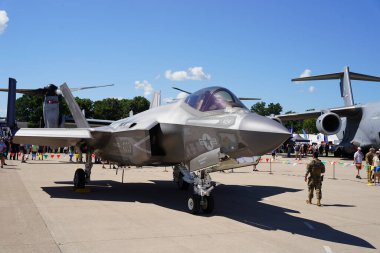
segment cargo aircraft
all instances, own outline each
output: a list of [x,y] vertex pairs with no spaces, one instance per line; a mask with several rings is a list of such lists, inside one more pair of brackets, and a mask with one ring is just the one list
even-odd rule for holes
[[[94,128],[90,128],[74,99],[67,85],[63,84],[60,88],[67,102],[78,128],[74,129],[51,128],[37,129],[22,128],[15,134],[14,142],[42,145],[61,146],[87,145],[89,152],[93,152],[105,160],[110,161],[121,166],[173,166],[173,178],[180,189],[187,189],[190,185],[192,190],[187,202],[188,210],[194,214],[201,212],[212,213],[214,206],[214,200],[211,193],[217,184],[211,180],[210,173],[213,172],[246,166],[257,162],[257,157],[275,149],[291,136],[289,131],[276,121],[249,111],[235,95],[227,89],[222,87],[209,87],[190,94],[185,98],[169,104],[155,107],[130,117],[113,122],[111,125]],[[92,164],[90,160],[85,165],[85,169],[76,169],[74,177],[74,187],[83,189],[90,180]],[[256,157],[249,163],[238,163],[241,157]]]
[[340,79],[340,84],[341,96],[344,102],[344,106],[336,108],[332,108],[306,112],[274,116],[272,119],[282,122],[292,120],[301,120],[309,118],[316,118],[316,126],[319,132],[326,135],[331,135],[336,134],[341,141],[335,153],[338,156],[352,156],[358,146],[368,151],[369,147],[380,148],[380,102],[361,104],[355,104],[352,91],[351,80],[356,80],[380,82],[380,77],[373,76],[350,72],[349,67],[345,67],[342,72],[322,75],[297,78],[291,80],[296,82],[303,81],[323,80]]

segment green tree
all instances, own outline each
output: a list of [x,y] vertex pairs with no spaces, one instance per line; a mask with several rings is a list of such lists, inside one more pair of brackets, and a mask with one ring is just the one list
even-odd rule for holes
[[[75,101],[76,101],[78,105],[81,110],[85,110],[85,114],[86,118],[92,118],[93,116],[94,106],[94,102],[91,100],[92,99],[75,97]],[[60,114],[63,115],[71,115],[71,113],[64,98],[60,96],[59,98],[60,108]]]
[[[286,121],[285,123],[284,121],[284,126],[288,129],[293,129],[293,133],[298,133],[302,131],[302,122],[300,121]],[[289,111],[285,112],[285,114],[291,114],[296,112],[293,111]]]
[[278,115],[282,112],[282,107],[279,103],[273,104],[275,103],[269,103],[267,107],[265,102],[257,102],[251,107],[251,111],[255,112],[258,114],[263,116]]
[[132,103],[131,101],[133,100],[127,99],[122,99],[120,100],[122,113],[122,118],[125,118],[129,116],[129,113],[132,109]]
[[267,116],[266,113],[266,103],[264,102],[258,102],[253,105],[252,104],[251,110],[252,112],[256,112],[258,114],[263,116]]
[[115,98],[108,98],[94,102],[94,118],[99,119],[117,120],[122,118],[122,113],[120,100],[119,100]]
[[[101,119],[116,120],[130,116],[129,115],[129,111],[133,110],[134,114],[139,113],[148,109],[149,109],[150,102],[144,97],[139,96],[132,99],[121,99],[109,98],[94,102],[90,99],[76,97],[75,99],[81,110],[85,110],[86,118],[94,118]],[[19,121],[27,121],[29,127],[44,127],[43,120],[43,104],[44,96],[32,96],[24,95],[16,100],[16,119]],[[59,105],[60,115],[71,115],[70,111],[63,97],[59,96]]]
[[40,96],[36,96],[24,95],[23,96],[17,99],[16,102],[16,119],[17,121],[21,121],[28,122],[28,127],[32,127],[33,128],[38,127],[42,127],[44,126],[43,119],[43,103],[44,97]]
[[267,108],[266,109],[267,116],[269,116],[273,114],[274,115],[279,115],[282,111],[283,108],[282,107],[279,103],[273,104],[275,103],[269,103]]
[[149,109],[150,103],[146,98],[141,96],[136,96],[138,97],[134,97],[131,101],[131,109],[132,109],[134,114],[136,114],[146,110]]
[[302,128],[308,133],[311,134],[318,133],[318,131],[316,127],[316,119],[310,118],[312,119],[307,119],[303,120]]
[[93,118],[94,112],[94,103],[93,101],[89,99],[76,97],[75,99],[78,104],[80,108],[80,109],[85,111],[85,114],[86,118]]

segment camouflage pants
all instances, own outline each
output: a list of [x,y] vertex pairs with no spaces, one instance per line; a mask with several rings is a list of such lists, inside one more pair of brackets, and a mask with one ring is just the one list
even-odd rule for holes
[[316,192],[316,195],[317,199],[321,200],[322,196],[322,190],[321,192],[322,183],[323,182],[319,181],[310,180],[308,183],[308,198],[311,199],[313,198],[314,188]]
[[367,170],[367,179],[368,183],[372,183],[372,173],[371,166],[368,165]]

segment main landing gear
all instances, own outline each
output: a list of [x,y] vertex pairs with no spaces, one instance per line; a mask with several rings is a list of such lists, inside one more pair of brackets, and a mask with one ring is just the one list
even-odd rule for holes
[[183,190],[187,189],[192,184],[192,189],[187,201],[187,205],[189,212],[193,214],[197,214],[201,211],[204,213],[209,214],[213,212],[214,208],[214,199],[211,193],[214,188],[216,187],[216,183],[212,181],[207,169],[205,169],[195,172],[189,172],[186,167],[181,165],[174,166],[173,173],[174,181],[177,182],[179,189]]
[[93,166],[92,160],[91,158],[91,154],[89,154],[85,165],[85,169],[78,168],[75,172],[73,181],[74,187],[74,189],[83,189],[85,188],[85,184],[90,182],[91,171]]

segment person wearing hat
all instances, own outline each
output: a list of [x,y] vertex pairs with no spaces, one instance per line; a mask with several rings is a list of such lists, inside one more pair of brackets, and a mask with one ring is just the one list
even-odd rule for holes
[[371,167],[373,164],[373,159],[375,154],[375,150],[374,148],[370,148],[369,152],[367,153],[365,157],[367,172],[367,176],[368,184],[372,184],[372,177],[371,179],[372,173]]
[[361,150],[361,147],[358,147],[357,150],[354,155],[354,161],[357,171],[356,179],[357,177],[357,179],[361,179],[360,175],[360,171],[362,166],[362,163],[364,156]]
[[319,153],[314,151],[313,155],[313,159],[307,166],[305,177],[305,182],[307,182],[308,188],[308,198],[306,201],[307,204],[312,204],[313,193],[315,188],[317,200],[317,206],[321,206],[322,190],[321,192],[323,177],[321,174],[325,173],[325,167],[323,163],[318,158]]

